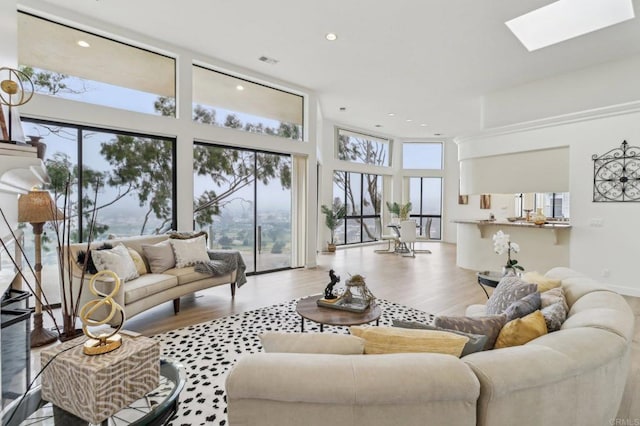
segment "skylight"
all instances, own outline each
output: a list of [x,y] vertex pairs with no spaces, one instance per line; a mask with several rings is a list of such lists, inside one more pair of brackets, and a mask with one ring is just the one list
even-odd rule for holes
[[592,32],[634,18],[632,0],[560,0],[513,19],[505,23],[529,51],[535,50]]

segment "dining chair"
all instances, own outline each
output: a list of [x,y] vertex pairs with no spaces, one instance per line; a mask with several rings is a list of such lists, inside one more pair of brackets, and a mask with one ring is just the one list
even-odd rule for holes
[[[377,249],[373,251],[376,253],[394,253],[398,242],[398,236],[393,229],[387,227],[388,233],[384,234],[381,228],[381,223],[379,218],[376,222],[377,234],[380,235],[380,241],[387,241],[388,245],[386,249]],[[392,250],[391,244],[392,240],[394,242],[394,246]]]
[[[424,235],[417,236],[416,238],[416,242],[427,242],[431,240],[430,235],[430,231],[432,223],[433,218],[429,217],[430,218],[426,218],[425,226],[424,227]],[[416,253],[422,253],[429,254],[433,253],[430,250],[426,249],[414,249],[415,254]]]
[[415,257],[414,247],[416,240],[416,224],[415,220],[407,220],[405,221],[401,221],[400,226],[400,237],[399,241],[402,249],[402,256],[408,256]]

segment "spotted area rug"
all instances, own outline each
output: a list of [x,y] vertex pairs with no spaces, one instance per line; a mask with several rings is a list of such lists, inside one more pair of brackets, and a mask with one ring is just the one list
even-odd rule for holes
[[[180,396],[179,412],[166,424],[173,426],[216,425],[227,425],[226,398],[224,385],[227,374],[239,358],[246,354],[260,352],[262,349],[258,335],[268,331],[300,332],[300,318],[295,309],[297,300],[287,302],[186,327],[152,337],[160,342],[162,356],[182,363],[186,371],[187,382]],[[381,309],[380,325],[391,325],[393,319],[431,323],[434,316],[418,310],[383,300],[376,300]],[[324,326],[324,333],[348,333],[348,327],[334,326]],[[320,332],[319,325],[305,319],[305,332]]]

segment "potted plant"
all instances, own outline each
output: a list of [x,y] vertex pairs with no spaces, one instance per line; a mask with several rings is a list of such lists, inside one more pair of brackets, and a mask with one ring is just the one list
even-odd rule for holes
[[412,206],[411,202],[404,204],[400,204],[396,202],[391,203],[387,201],[386,204],[388,208],[390,213],[397,216],[401,220],[407,220]]
[[330,231],[330,242],[328,243],[327,250],[330,252],[335,252],[336,246],[334,241],[336,228],[340,225],[340,221],[345,218],[346,214],[346,206],[341,204],[335,204],[330,207],[323,205],[321,207],[322,212],[325,216],[325,224]]

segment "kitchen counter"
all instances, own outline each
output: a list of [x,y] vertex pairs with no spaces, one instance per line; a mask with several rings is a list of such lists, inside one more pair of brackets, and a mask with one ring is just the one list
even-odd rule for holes
[[543,272],[555,266],[568,265],[569,259],[569,236],[571,225],[569,221],[551,221],[539,226],[523,220],[512,222],[504,220],[455,220],[457,227],[457,266],[477,271],[490,270],[499,270],[505,263],[506,255],[498,255],[494,252],[492,236],[500,230],[509,235],[511,241],[519,244],[521,251],[513,256],[527,271],[536,270]]

